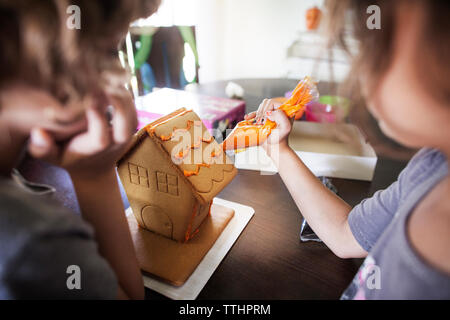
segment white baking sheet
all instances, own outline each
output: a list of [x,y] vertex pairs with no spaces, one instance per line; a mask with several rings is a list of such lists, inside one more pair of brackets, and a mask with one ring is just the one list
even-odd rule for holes
[[[254,209],[248,206],[218,198],[214,198],[213,202],[234,209],[236,213],[210,250],[205,256],[196,269],[185,283],[179,287],[174,286],[150,277],[144,276],[143,277],[145,287],[149,288],[165,296],[175,300],[191,300],[196,299],[199,294],[222,260],[230,249],[254,214]],[[127,215],[132,214],[130,207],[126,212]]]

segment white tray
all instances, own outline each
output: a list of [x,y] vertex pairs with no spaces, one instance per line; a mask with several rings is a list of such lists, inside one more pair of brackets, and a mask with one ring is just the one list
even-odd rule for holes
[[[235,214],[222,233],[186,282],[180,287],[173,286],[164,282],[150,277],[144,276],[143,277],[145,287],[149,288],[165,296],[175,300],[191,300],[196,299],[199,294],[222,260],[230,249],[254,214],[254,209],[248,206],[217,198],[214,198],[213,202],[234,209]],[[132,213],[130,207],[126,212],[127,216]]]
[[[365,140],[357,127],[350,124],[328,124],[299,121],[295,121],[289,139],[289,144],[301,159],[306,166],[317,176],[323,176],[339,178],[371,181],[377,161],[377,157],[372,147]],[[265,152],[261,147],[252,147],[235,155],[235,166],[239,169],[255,170],[260,171],[264,174],[274,174],[278,171],[275,165]]]

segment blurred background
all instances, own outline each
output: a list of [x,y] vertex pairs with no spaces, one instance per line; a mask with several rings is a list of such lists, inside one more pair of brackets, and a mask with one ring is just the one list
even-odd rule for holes
[[[325,49],[324,38],[320,32],[323,27],[321,16],[324,0],[283,0],[279,1],[267,0],[163,0],[158,12],[149,18],[136,21],[130,29],[129,47],[125,54],[133,55],[130,64],[136,72],[140,93],[149,92],[154,87],[184,88],[186,84],[195,82],[206,83],[221,80],[247,78],[281,78],[298,79],[311,74],[318,80],[343,80],[348,72],[348,62],[342,51],[336,48],[328,53]],[[307,25],[311,18],[317,17],[315,26]]]
[[[375,148],[386,153],[403,154],[403,148],[383,135],[366,109],[353,107],[364,105],[363,101],[355,101],[349,94],[339,90],[340,86],[347,77],[351,66],[348,54],[338,47],[328,45],[325,33],[326,10],[323,0],[163,0],[157,13],[146,19],[141,19],[132,23],[127,38],[120,52],[121,61],[132,71],[131,88],[136,98],[140,127],[162,115],[184,106],[197,112],[210,128],[219,129],[225,137],[225,130],[232,128],[243,118],[244,113],[255,111],[264,98],[276,98],[283,102],[300,79],[310,76],[317,81],[321,97],[317,103],[310,104],[295,120],[328,123],[356,122],[362,132]],[[356,54],[358,45],[352,36],[349,22],[343,37],[350,51]],[[219,98],[238,98],[243,104],[236,104]],[[171,88],[179,91],[166,90],[153,95],[159,88]],[[404,156],[409,159],[411,152],[407,149]],[[186,94],[195,92],[195,96]]]

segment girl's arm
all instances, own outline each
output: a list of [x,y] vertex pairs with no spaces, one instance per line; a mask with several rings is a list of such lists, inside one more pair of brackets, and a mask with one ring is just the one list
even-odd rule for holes
[[[324,243],[338,256],[342,258],[365,257],[368,253],[358,244],[351,231],[348,222],[348,215],[352,208],[345,202],[322,184],[317,178],[305,165],[293,150],[289,147],[287,139],[292,127],[291,122],[281,110],[274,110],[276,104],[266,99],[260,107],[267,118],[277,123],[277,127],[268,138],[263,147],[274,162],[278,169],[279,174],[289,191],[301,213],[311,227]],[[257,115],[249,114],[247,119]]]
[[368,253],[358,244],[351,231],[347,219],[348,215],[352,208],[344,201],[323,185],[320,181],[304,164],[293,150],[287,144],[279,147],[278,156],[270,155],[278,169],[279,174],[290,193],[301,213],[311,227],[323,242],[339,257],[344,258],[365,257]]

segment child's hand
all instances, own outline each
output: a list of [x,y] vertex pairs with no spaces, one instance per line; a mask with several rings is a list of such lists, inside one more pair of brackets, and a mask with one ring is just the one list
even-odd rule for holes
[[288,146],[287,138],[292,128],[292,123],[291,121],[282,110],[277,110],[281,105],[281,103],[272,99],[264,99],[256,112],[253,112],[245,116],[245,119],[248,120],[254,118],[256,123],[262,123],[266,119],[276,122],[277,126],[272,132],[267,139],[261,146],[267,151],[268,151],[274,147]]
[[281,106],[280,102],[273,99],[264,99],[260,105],[259,104],[258,110],[247,115],[245,117],[246,120],[253,118],[255,118],[255,122],[260,125],[266,117],[267,116],[267,112],[277,109]]
[[105,107],[99,107],[91,106],[86,109],[87,130],[74,136],[67,142],[62,145],[58,145],[55,141],[54,137],[47,131],[38,127],[32,129],[30,137],[29,151],[32,156],[49,161],[49,162],[64,168],[70,173],[72,177],[91,179],[106,172],[113,170],[117,161],[126,150],[137,124],[136,111],[130,95],[124,97],[112,96],[108,97],[110,103],[114,108],[112,120],[108,121],[107,113]]
[[278,110],[268,111],[267,118],[277,124],[276,128],[272,130],[271,134],[269,136],[262,146],[267,151],[275,146],[280,147],[288,147],[288,137],[292,129],[292,123],[293,119],[289,119],[283,111],[276,109]]
[[81,132],[86,130],[86,125],[85,112],[87,100],[77,104],[63,105],[50,94],[44,90],[18,84],[13,84],[5,88],[1,93],[0,100],[2,117],[6,119],[6,123],[14,129],[21,136],[28,137],[32,128],[38,126],[51,134],[56,141],[63,141]]

